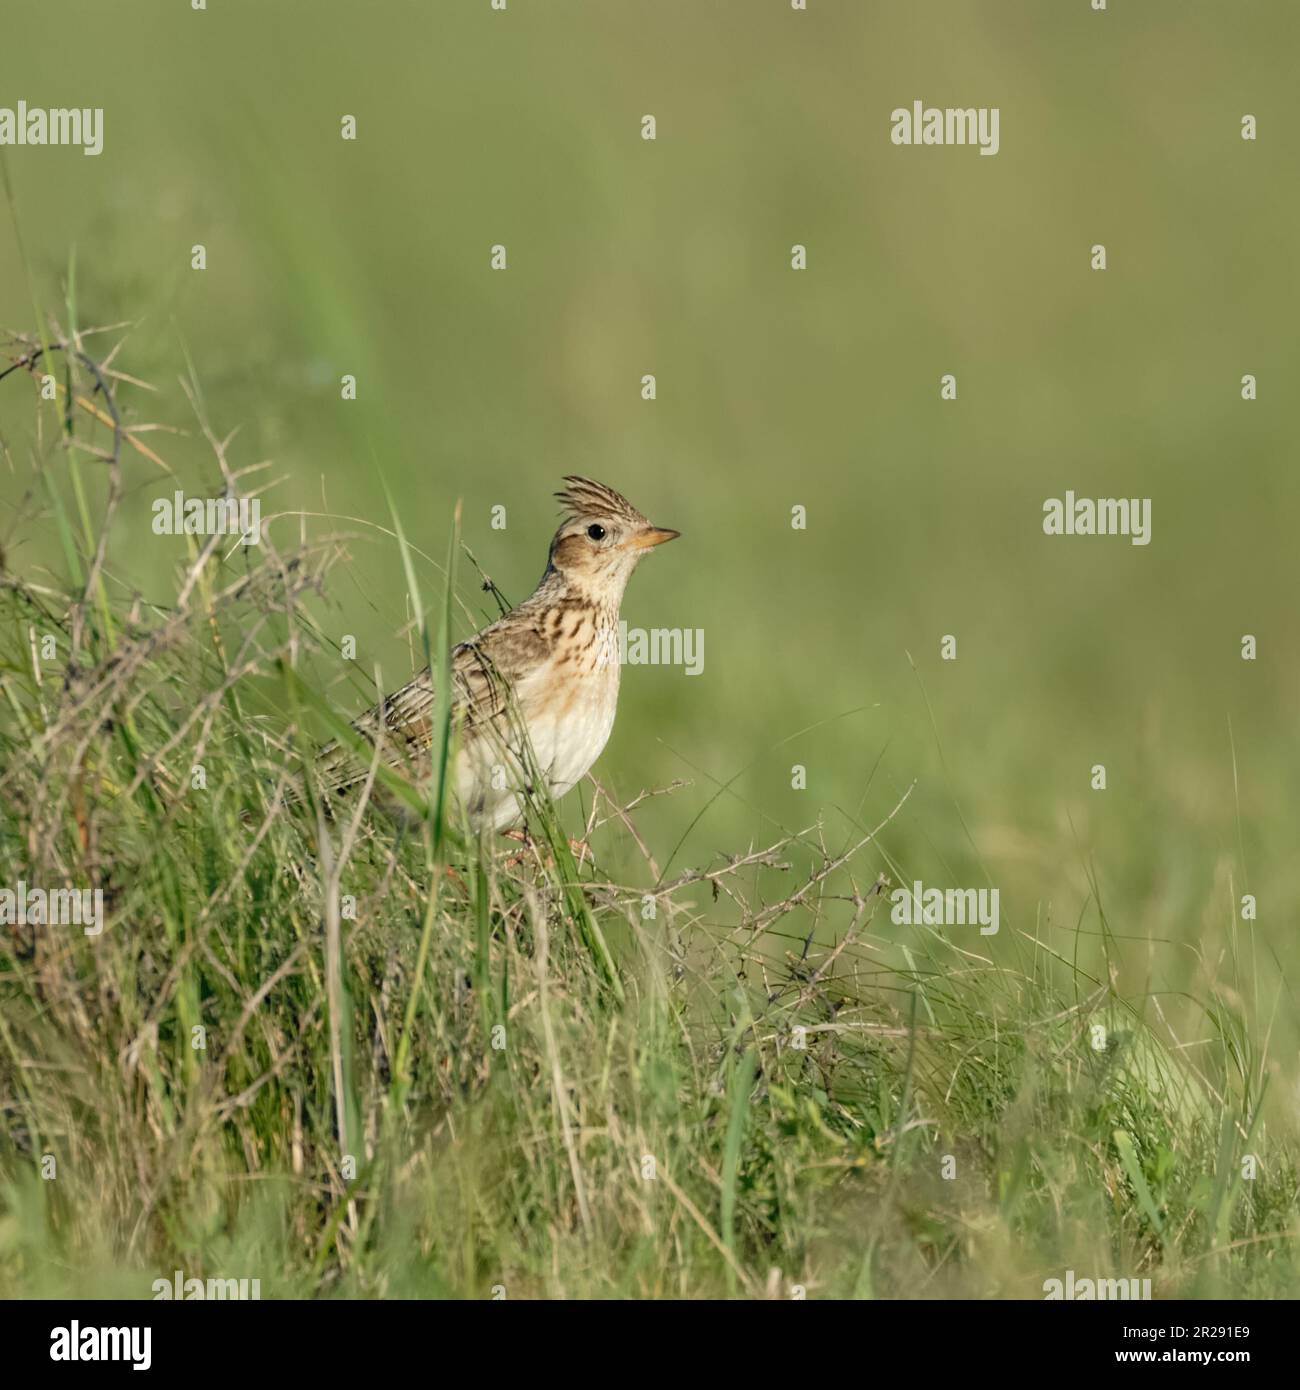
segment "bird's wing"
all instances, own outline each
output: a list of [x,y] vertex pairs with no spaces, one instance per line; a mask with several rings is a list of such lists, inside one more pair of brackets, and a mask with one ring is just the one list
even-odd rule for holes
[[[549,648],[540,627],[503,620],[452,650],[450,664],[452,688],[451,721],[463,745],[496,729],[503,731],[510,715],[510,692],[519,680],[546,658]],[[380,761],[391,767],[425,765],[433,739],[437,700],[432,673],[427,667],[403,687],[353,721],[352,728],[371,743],[382,740]],[[357,753],[334,742],[321,749],[317,759],[316,777],[326,790],[337,790],[364,779],[368,771]]]

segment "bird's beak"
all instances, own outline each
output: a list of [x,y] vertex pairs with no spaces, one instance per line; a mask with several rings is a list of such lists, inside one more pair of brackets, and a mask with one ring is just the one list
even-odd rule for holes
[[645,549],[660,545],[679,537],[680,532],[672,529],[649,526],[629,537],[629,545],[635,549]]

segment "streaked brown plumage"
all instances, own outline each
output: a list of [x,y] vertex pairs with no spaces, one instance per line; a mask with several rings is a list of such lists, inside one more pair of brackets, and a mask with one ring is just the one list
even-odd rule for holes
[[[503,830],[521,819],[530,785],[539,774],[555,797],[561,796],[585,775],[605,745],[613,725],[619,682],[618,622],[621,599],[631,573],[649,549],[677,537],[677,531],[655,527],[621,495],[606,485],[571,475],[558,495],[565,515],[551,543],[546,571],[533,595],[451,652],[455,761],[453,783],[473,825]],[[427,772],[436,706],[432,672],[428,668],[352,724],[370,742],[381,740],[381,758],[390,765],[407,764],[415,773]],[[327,789],[340,789],[366,776],[356,758],[333,744],[321,752],[316,776]]]

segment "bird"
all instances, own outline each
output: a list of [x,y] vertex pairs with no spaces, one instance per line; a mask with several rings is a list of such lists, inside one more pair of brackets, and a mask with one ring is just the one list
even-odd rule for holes
[[[556,495],[563,515],[549,547],[546,568],[534,593],[450,653],[452,746],[451,784],[473,830],[510,832],[524,820],[540,779],[553,799],[560,798],[585,776],[605,747],[614,725],[620,681],[619,611],[632,572],[651,550],[680,536],[680,531],[655,525],[612,486],[570,474]],[[431,766],[436,698],[433,669],[429,667],[352,722],[351,729],[378,749],[381,762],[427,773]],[[332,794],[364,780],[369,772],[358,755],[334,742],[321,750],[316,761],[317,783]]]

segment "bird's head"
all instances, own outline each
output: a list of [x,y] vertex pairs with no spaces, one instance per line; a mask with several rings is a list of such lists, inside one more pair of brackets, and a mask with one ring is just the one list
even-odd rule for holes
[[618,601],[632,571],[649,550],[679,536],[679,531],[655,526],[619,493],[599,483],[577,476],[565,477],[566,487],[556,494],[565,514],[551,545],[548,568],[560,574],[567,584],[586,593],[594,601]]

